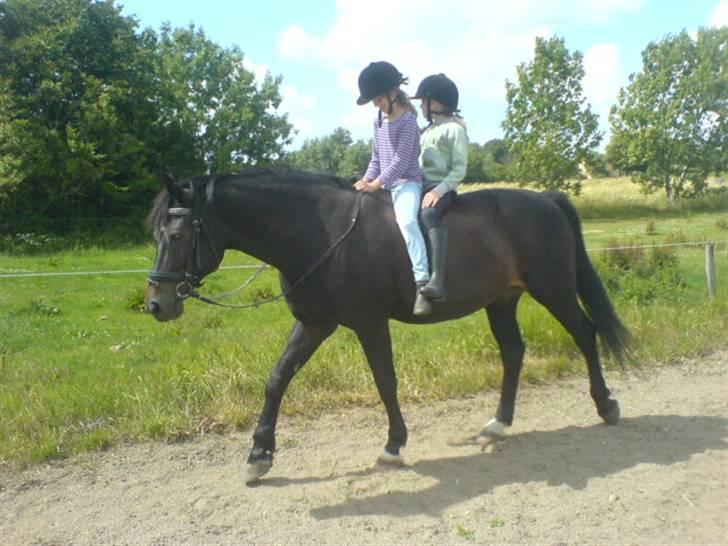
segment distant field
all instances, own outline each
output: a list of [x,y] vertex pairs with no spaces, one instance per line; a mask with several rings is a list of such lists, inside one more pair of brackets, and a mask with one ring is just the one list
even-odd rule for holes
[[[252,424],[262,404],[263,386],[293,323],[283,302],[247,311],[226,310],[188,302],[185,315],[174,323],[160,324],[140,311],[145,283],[145,273],[12,279],[0,278],[0,460],[19,465],[144,438],[176,439],[200,432],[246,427]],[[587,246],[611,293],[619,313],[635,334],[639,361],[646,366],[686,356],[701,355],[727,345],[728,289],[728,201],[726,194],[698,202],[667,204],[662,196],[643,196],[626,179],[586,181],[583,194],[574,200],[583,217]],[[461,320],[434,326],[392,325],[402,401],[409,402],[459,396],[500,385],[500,362],[483,312]],[[360,347],[351,332],[341,328],[319,351],[290,386],[283,412],[314,412],[342,404],[377,404],[378,398]],[[523,380],[535,383],[577,373],[586,376],[581,358],[567,334],[539,305],[524,297],[518,313],[528,348]],[[150,268],[154,257],[153,244],[105,249],[85,244],[70,251],[26,255],[0,255],[0,274],[27,272],[101,271]],[[614,256],[596,250],[616,244],[670,244],[708,240],[718,241],[718,298],[709,302],[706,295],[703,247],[674,249],[663,255],[645,251],[627,272],[615,269]],[[212,294],[238,286],[253,271],[229,270],[214,274],[204,288]],[[238,301],[253,301],[278,292],[276,272],[267,270]],[[229,253],[223,265],[256,263],[244,255]]]

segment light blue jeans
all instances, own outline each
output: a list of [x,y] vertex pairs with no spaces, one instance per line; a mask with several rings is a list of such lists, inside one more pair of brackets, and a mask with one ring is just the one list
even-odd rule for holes
[[411,262],[415,281],[427,281],[429,277],[428,261],[425,241],[418,220],[418,215],[421,204],[422,182],[407,182],[390,190],[397,224],[404,239]]

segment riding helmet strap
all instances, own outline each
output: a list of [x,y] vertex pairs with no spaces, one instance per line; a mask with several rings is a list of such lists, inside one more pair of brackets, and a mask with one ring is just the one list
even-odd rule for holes
[[[389,92],[387,92],[386,95],[388,102],[388,110],[387,115],[391,115],[395,101],[394,99],[393,101]],[[382,128],[383,119],[382,112],[380,109],[378,112],[378,127]]]

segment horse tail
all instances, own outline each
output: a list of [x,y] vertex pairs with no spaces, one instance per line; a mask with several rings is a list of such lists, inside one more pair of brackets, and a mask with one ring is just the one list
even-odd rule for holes
[[582,303],[593,322],[604,347],[621,363],[626,359],[632,360],[630,349],[631,335],[617,315],[601,280],[593,266],[587,253],[583,237],[580,218],[576,210],[565,194],[551,191],[548,195],[562,211],[565,215],[573,231],[576,242],[576,263],[577,293]]

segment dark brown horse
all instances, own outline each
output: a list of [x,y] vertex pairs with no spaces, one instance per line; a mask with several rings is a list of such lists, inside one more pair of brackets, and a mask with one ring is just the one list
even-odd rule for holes
[[619,357],[627,353],[628,333],[616,315],[603,286],[586,254],[578,214],[563,194],[499,189],[476,191],[459,196],[443,220],[451,235],[447,269],[447,301],[434,303],[431,316],[415,317],[412,312],[415,289],[407,252],[397,227],[387,193],[360,195],[342,180],[303,172],[259,169],[237,174],[197,178],[180,183],[169,180],[149,216],[158,244],[157,259],[149,281],[146,309],[162,322],[182,315],[184,299],[193,294],[202,278],[217,269],[226,249],[240,250],[277,268],[287,304],[296,321],[286,347],[266,385],[264,406],[253,436],[253,445],[248,460],[247,481],[257,480],[271,468],[275,446],[275,428],[281,401],[288,384],[324,340],[341,325],[354,330],[364,350],[389,419],[388,438],[381,461],[401,464],[400,449],[407,441],[407,430],[400,410],[389,328],[390,318],[409,323],[428,323],[455,319],[485,308],[500,351],[504,370],[500,401],[494,419],[487,423],[482,434],[500,436],[512,422],[518,381],[525,350],[516,317],[516,306],[524,290],[548,309],[572,336],[587,361],[591,395],[604,422],[616,425],[620,408],[604,382],[595,338],[599,335],[605,347]]

